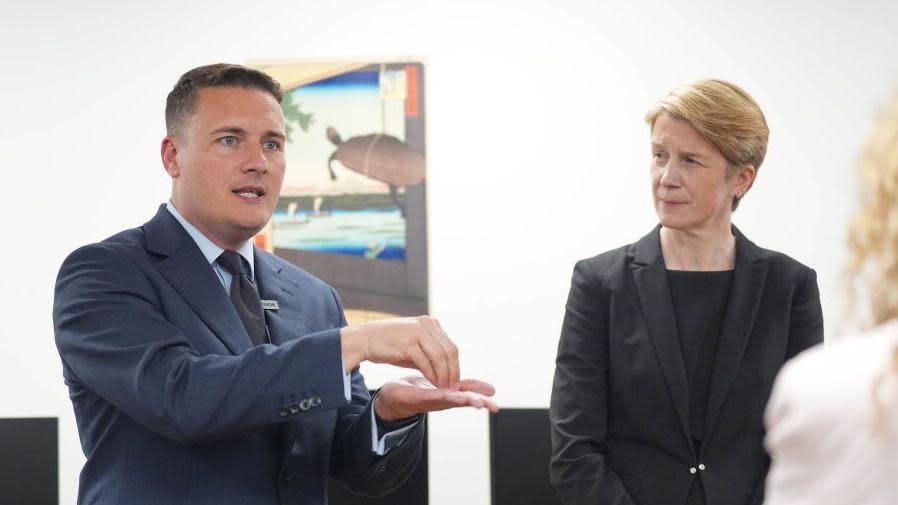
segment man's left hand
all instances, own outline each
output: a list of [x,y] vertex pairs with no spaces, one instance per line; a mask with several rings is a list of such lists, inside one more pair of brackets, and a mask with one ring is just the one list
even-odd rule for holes
[[494,413],[498,411],[498,406],[491,397],[495,394],[495,388],[490,384],[480,380],[468,379],[459,381],[457,389],[440,389],[424,378],[417,376],[410,376],[384,383],[376,399],[374,407],[379,418],[386,420],[395,420],[414,416],[423,413],[462,407],[487,408]]

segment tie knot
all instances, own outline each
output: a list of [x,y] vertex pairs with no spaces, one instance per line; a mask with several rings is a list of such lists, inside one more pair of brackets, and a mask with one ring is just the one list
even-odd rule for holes
[[238,277],[244,273],[243,259],[239,254],[233,251],[229,251],[225,250],[217,259],[218,263],[229,273],[233,276]]

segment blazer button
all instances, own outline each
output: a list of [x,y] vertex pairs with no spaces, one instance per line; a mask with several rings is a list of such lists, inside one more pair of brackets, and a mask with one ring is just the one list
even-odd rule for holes
[[706,468],[707,467],[703,464],[699,464],[698,468],[700,471],[704,471]]
[[298,404],[294,404],[296,403],[289,405],[289,411],[291,414],[295,414],[299,412],[299,408]]
[[289,409],[285,406],[281,407],[278,411],[278,415],[281,417],[287,417],[290,413]]
[[305,411],[303,412],[308,411],[311,407],[311,400],[307,398],[302,400],[299,405],[300,410]]
[[318,407],[321,403],[321,398],[318,396],[313,396],[311,399],[311,406],[314,407]]
[[690,474],[696,474],[697,472],[697,471],[696,467],[691,467],[689,470]]

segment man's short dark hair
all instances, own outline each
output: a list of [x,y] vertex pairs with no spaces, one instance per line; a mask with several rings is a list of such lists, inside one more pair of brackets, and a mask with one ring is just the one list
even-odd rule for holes
[[197,99],[197,90],[212,87],[237,87],[260,90],[270,93],[280,104],[283,95],[280,84],[264,72],[240,65],[234,64],[216,63],[195,68],[183,74],[167,97],[165,115],[167,134],[174,135],[180,132],[184,122],[195,110]]

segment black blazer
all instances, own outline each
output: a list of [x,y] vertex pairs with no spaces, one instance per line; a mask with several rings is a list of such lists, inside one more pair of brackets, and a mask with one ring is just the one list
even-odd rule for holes
[[761,504],[769,459],[763,448],[763,412],[775,377],[784,362],[803,350],[823,341],[823,323],[815,272],[783,254],[758,247],[733,228],[736,239],[736,260],[728,303],[713,372],[701,454],[696,454],[690,435],[687,380],[661,247],[659,226],[637,242],[576,263],[558,349],[550,410],[552,445],[550,477],[565,505],[683,505],[693,480],[701,474],[708,505],[731,505]]

